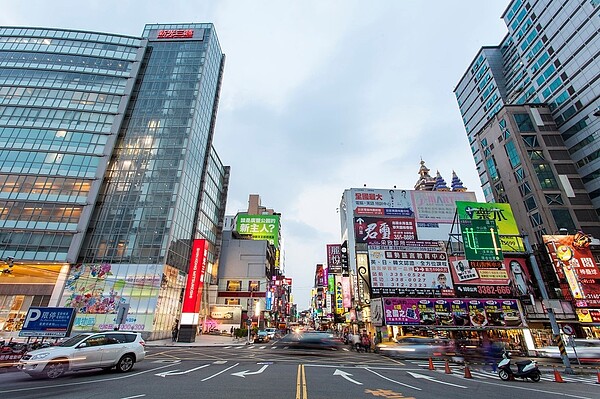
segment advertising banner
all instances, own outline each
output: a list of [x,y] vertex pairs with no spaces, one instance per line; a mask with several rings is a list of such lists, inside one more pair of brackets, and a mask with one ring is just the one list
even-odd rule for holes
[[326,282],[324,280],[324,272],[323,265],[321,264],[317,264],[316,266],[315,281],[316,279],[315,284],[317,287],[321,287],[326,286]]
[[333,274],[338,273],[342,273],[341,250],[341,244],[327,244],[327,262],[329,273]]
[[352,307],[351,298],[351,285],[350,278],[348,277],[342,277],[341,279],[342,283],[342,287],[343,305],[344,308],[348,308]]
[[414,218],[384,218],[362,217],[355,217],[355,235],[357,243],[366,243],[374,241],[389,240],[416,240],[416,228]]
[[577,307],[576,312],[578,319],[581,323],[600,323],[600,309],[594,309],[578,308]]
[[18,332],[20,337],[65,337],[70,334],[75,314],[75,309],[64,307],[29,307],[22,329]]
[[360,188],[354,188],[352,191],[352,209],[355,215],[376,216],[393,216],[410,217],[414,215],[413,204],[411,196],[412,191],[405,190]]
[[543,241],[552,261],[556,274],[560,280],[566,280],[568,286],[576,307],[580,308],[593,307],[600,307],[600,271],[589,248],[588,236],[584,234],[580,233],[576,235],[546,235],[542,236]]
[[503,252],[525,252],[522,240],[519,236],[521,234],[514,218],[510,204],[506,203],[485,203],[461,201],[456,201],[456,207],[461,227],[461,229],[467,227],[476,227],[470,222],[475,221],[492,221],[496,224],[501,246]]
[[[511,282],[508,264],[516,259],[512,258],[507,258],[502,261],[471,261],[467,260],[462,257],[455,257],[451,256],[450,262],[455,291],[462,296],[474,297],[505,296],[509,296],[515,294],[511,288]],[[525,275],[523,284],[527,284],[528,279]],[[527,285],[524,289],[528,292],[529,287]]]
[[210,319],[217,321],[220,324],[235,324],[239,325],[242,320],[242,306],[212,305],[210,307]]
[[503,253],[501,247],[498,231],[495,221],[491,220],[472,220],[467,222],[461,223],[461,232],[463,243],[465,256],[468,260],[477,261],[497,261],[503,259]]
[[280,219],[280,215],[238,215],[237,219],[236,230],[240,235],[250,235],[255,240],[266,240],[277,248],[279,248],[279,239]]
[[182,313],[198,313],[200,309],[201,296],[203,285],[203,277],[206,269],[207,255],[208,248],[204,239],[195,239],[193,242],[190,264],[190,268],[188,272],[188,276],[183,304]]
[[335,276],[336,281],[335,294],[335,303],[336,313],[341,314],[345,313],[344,312],[344,308],[343,301],[344,300],[342,283],[342,277],[340,276]]
[[[472,192],[456,192],[434,191],[412,191],[412,196],[414,200],[415,210],[415,217],[419,227],[436,229],[438,223],[449,224],[453,223],[457,207],[456,201],[475,201],[477,196]],[[447,236],[444,238],[447,240]]]
[[454,290],[446,253],[442,251],[432,252],[417,249],[411,250],[402,250],[384,249],[378,246],[377,249],[368,246],[372,291],[373,295],[382,295],[435,296],[454,296]]
[[512,328],[524,326],[523,319],[517,300],[483,299],[478,300],[445,298],[429,298],[425,299],[409,298],[399,298],[384,298],[383,303],[386,325],[412,325],[441,326],[450,328],[455,327],[465,328],[470,327],[480,328],[485,327],[508,327]]

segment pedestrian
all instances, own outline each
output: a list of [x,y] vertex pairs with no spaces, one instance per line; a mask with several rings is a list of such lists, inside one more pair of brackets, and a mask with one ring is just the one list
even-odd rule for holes
[[363,332],[361,339],[361,343],[363,348],[365,352],[370,352],[371,350],[371,343],[370,338],[367,334],[366,332]]
[[179,328],[179,320],[175,318],[175,322],[172,329],[172,341],[175,342],[177,341],[178,334]]
[[233,325],[230,329],[230,334],[232,337],[234,333],[234,329]]

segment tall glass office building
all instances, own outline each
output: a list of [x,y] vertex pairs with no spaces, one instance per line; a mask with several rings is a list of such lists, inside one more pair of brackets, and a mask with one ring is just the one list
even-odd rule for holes
[[[152,338],[166,337],[179,313],[194,239],[206,240],[206,273],[200,281],[216,276],[215,263],[220,222],[223,217],[229,174],[212,145],[224,58],[212,23],[176,25],[147,25],[141,37],[64,30],[31,28],[0,28],[0,259],[0,331],[18,331],[29,306],[71,306],[77,309],[74,330],[114,329],[119,307],[129,310],[120,327],[144,332]],[[203,307],[209,307],[204,293]]]

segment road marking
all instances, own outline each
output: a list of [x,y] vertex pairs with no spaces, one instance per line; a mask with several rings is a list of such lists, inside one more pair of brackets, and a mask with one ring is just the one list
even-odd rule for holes
[[201,380],[203,382],[213,378],[239,365],[239,363],[234,364],[236,365],[230,366],[230,367],[223,370],[211,376],[205,378]]
[[147,395],[145,394],[140,394],[142,395],[128,396],[130,397],[120,398],[123,399],[132,399],[137,398],[144,397]]
[[186,374],[209,366],[208,364],[201,366],[184,371],[174,370],[164,372],[155,374],[157,376],[163,377],[167,376],[180,375]]
[[393,382],[400,385],[417,390],[422,390],[422,389],[417,387],[402,383],[398,381],[391,379],[380,374],[374,371],[369,368],[363,368],[366,370],[388,381]]
[[429,381],[443,384],[466,389],[469,387],[450,383],[444,381],[436,380],[434,377],[417,373],[407,372],[410,375],[415,378],[420,379],[425,379]]
[[349,377],[353,375],[351,374],[338,369],[336,369],[333,374],[334,376],[338,375],[351,382],[358,385],[362,385],[362,383],[355,380]]
[[296,387],[297,385],[296,395],[296,399],[308,399],[306,382],[305,369],[304,364],[299,364],[298,367],[297,378]]
[[173,366],[173,364],[168,364],[163,366],[143,371],[137,373],[133,373],[117,377],[106,378],[97,380],[89,381],[51,385],[39,386],[0,391],[0,393],[6,393],[27,391],[46,390],[53,388],[93,384],[100,382],[119,380],[133,377],[144,374],[153,372],[162,369]]
[[248,370],[243,371],[234,373],[231,374],[237,376],[244,378],[245,378],[246,375],[253,375],[260,374],[269,366],[265,364],[257,371],[251,372]]

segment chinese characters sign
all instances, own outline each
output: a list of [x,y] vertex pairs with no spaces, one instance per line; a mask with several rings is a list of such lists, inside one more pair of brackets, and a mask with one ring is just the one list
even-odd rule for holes
[[194,30],[190,29],[180,29],[172,30],[174,29],[171,29],[167,30],[159,30],[157,34],[157,39],[167,39],[192,38],[194,35]]
[[450,257],[450,261],[452,276],[455,283],[454,288],[458,295],[470,297],[486,297],[500,295],[508,296],[513,293],[510,286],[510,278],[507,265],[513,258],[502,261],[470,261],[463,258],[455,257]]
[[523,326],[523,319],[516,300],[480,299],[482,300],[432,298],[424,299],[390,297],[392,298],[384,298],[384,309],[386,324],[391,325],[435,325],[451,327],[482,327],[486,326],[501,327],[516,327]]
[[250,235],[255,240],[268,240],[270,244],[274,245],[277,248],[279,248],[279,230],[280,222],[279,215],[239,215],[237,218],[236,231],[242,235]]
[[327,244],[327,262],[329,273],[333,274],[338,273],[342,273],[341,252],[341,244]]
[[476,202],[456,201],[456,207],[461,226],[461,229],[467,227],[474,227],[470,222],[477,221],[492,221],[496,224],[501,244],[502,251],[509,252],[524,252],[524,248],[518,227],[514,218],[510,204],[506,203],[482,203]]
[[22,337],[65,337],[69,335],[74,320],[75,308],[47,307],[30,307],[27,314],[22,328],[18,335]]
[[183,313],[198,313],[200,309],[200,303],[202,295],[203,279],[206,268],[208,248],[204,239],[195,239],[193,243],[190,265],[182,310]]
[[553,264],[556,274],[560,280],[566,280],[568,286],[576,307],[600,307],[600,271],[594,260],[590,250],[585,244],[576,239],[577,236],[569,235],[546,235],[542,237]]
[[356,242],[365,243],[384,240],[416,240],[416,230],[415,223],[413,218],[384,218],[358,217],[355,220],[355,230]]
[[416,250],[395,250],[369,246],[369,255],[372,290],[372,294],[411,295],[423,296],[429,295],[454,296],[454,291],[447,260],[446,252],[435,252]]
[[479,261],[497,261],[503,259],[503,254],[500,245],[500,241],[498,231],[494,220],[472,220],[461,224],[461,232],[464,246],[465,256],[468,260]]

